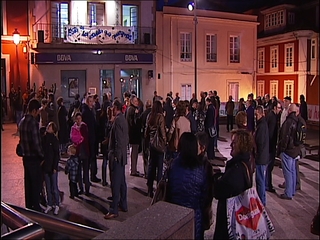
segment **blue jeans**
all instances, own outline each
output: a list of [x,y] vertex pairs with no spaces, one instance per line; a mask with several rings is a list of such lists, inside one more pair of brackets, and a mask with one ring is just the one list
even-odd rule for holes
[[162,178],[163,166],[164,154],[163,152],[159,152],[152,147],[150,145],[150,156],[149,161],[147,185],[148,185],[148,190],[151,191],[153,190],[153,183],[156,178],[157,182],[158,184],[161,178]]
[[50,174],[46,173],[44,175],[45,180],[47,195],[47,202],[49,206],[53,206],[54,203],[57,206],[59,206],[59,198],[58,179],[58,172]]
[[19,126],[19,124],[20,122],[23,117],[23,111],[16,111],[16,121],[18,128]]
[[286,196],[291,198],[295,195],[296,181],[296,160],[284,153],[281,153],[280,155],[282,168],[284,177],[285,179],[285,192]]
[[265,183],[266,169],[267,165],[258,165],[257,163],[256,168],[256,186],[257,192],[260,198],[260,199],[264,206],[266,206],[266,196]]

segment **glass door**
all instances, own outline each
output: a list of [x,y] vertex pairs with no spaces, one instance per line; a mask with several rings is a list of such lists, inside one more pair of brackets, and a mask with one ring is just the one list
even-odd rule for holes
[[125,92],[133,93],[131,92],[133,92],[138,96],[136,97],[141,97],[141,69],[127,69],[125,70],[123,69],[122,68],[120,76],[121,75],[120,81],[121,85],[121,89],[122,97]]
[[101,102],[104,94],[111,93],[112,99],[114,95],[114,70],[100,70],[100,74],[101,90]]

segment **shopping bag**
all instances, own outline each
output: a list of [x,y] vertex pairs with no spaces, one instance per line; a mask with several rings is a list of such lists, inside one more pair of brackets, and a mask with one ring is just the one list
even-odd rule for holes
[[227,199],[227,223],[228,227],[229,239],[269,239],[271,235],[276,231],[257,193],[255,188],[249,188],[241,194],[237,196]]

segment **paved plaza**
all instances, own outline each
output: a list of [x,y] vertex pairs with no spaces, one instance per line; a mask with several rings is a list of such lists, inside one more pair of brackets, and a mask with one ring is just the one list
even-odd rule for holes
[[[273,183],[276,189],[276,194],[267,192],[267,210],[275,227],[276,231],[271,239],[319,239],[319,237],[310,233],[310,224],[312,219],[315,214],[319,204],[319,161],[303,159],[300,162],[301,190],[297,192],[293,200],[284,200],[277,197],[284,191],[277,186],[283,182],[283,175],[280,167],[275,167],[273,174],[274,178]],[[90,190],[93,195],[89,197],[82,195],[80,199],[73,200],[69,198],[68,176],[64,174],[64,164],[66,159],[62,158],[59,166],[59,189],[65,193],[61,209],[57,217],[91,226],[99,229],[106,230],[127,219],[141,211],[149,206],[151,199],[146,196],[147,192],[146,179],[137,177],[130,176],[129,169],[129,163],[126,167],[126,177],[128,188],[128,205],[129,211],[125,213],[119,211],[119,217],[113,220],[106,220],[102,217],[108,212],[110,201],[106,198],[112,195],[109,187],[104,187],[99,183],[94,183]],[[1,151],[1,201],[19,206],[24,207],[24,187],[22,159],[15,154],[15,148],[19,138],[15,135],[16,127],[14,124],[5,124],[2,132]],[[224,124],[220,128],[220,134],[223,141],[218,141],[218,149],[223,156],[230,159],[230,134],[226,132]],[[318,131],[308,132],[307,142],[314,145],[319,143]],[[214,222],[210,229],[205,232],[205,239],[212,239],[214,228]],[[143,173],[142,158],[140,154],[138,162],[138,170]],[[98,159],[98,177],[101,177],[101,169],[102,159]],[[217,200],[213,201],[213,218],[215,219]],[[50,215],[54,215],[51,211]]]

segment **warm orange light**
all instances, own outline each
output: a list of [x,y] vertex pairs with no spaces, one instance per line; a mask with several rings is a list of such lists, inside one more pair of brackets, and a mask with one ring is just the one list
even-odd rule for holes
[[15,30],[13,33],[13,41],[17,46],[20,42],[20,33],[17,29],[16,27]]

